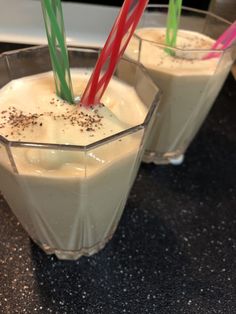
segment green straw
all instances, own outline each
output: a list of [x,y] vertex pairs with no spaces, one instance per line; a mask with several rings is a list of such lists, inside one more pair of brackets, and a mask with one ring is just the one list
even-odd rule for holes
[[44,18],[45,25],[48,41],[48,43],[55,82],[57,95],[71,104],[74,103],[74,99],[73,95],[71,78],[69,64],[68,53],[66,45],[63,15],[61,3],[61,0],[43,0],[41,1]]
[[[178,28],[179,26],[180,17],[182,4],[182,0],[170,0],[169,3],[168,15],[167,19],[166,38],[166,42],[165,40],[166,45],[170,46],[171,47],[175,47],[176,45]],[[170,49],[167,48],[166,51],[171,55],[175,55],[174,51]]]

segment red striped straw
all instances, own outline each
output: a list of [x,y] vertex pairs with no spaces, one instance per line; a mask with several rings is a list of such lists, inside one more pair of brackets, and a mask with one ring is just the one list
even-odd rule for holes
[[95,67],[85,90],[82,96],[81,100],[81,104],[87,106],[91,106],[99,103],[106,89],[113,74],[117,64],[124,52],[133,34],[145,8],[149,0],[125,0],[123,5],[104,46],[98,59]]

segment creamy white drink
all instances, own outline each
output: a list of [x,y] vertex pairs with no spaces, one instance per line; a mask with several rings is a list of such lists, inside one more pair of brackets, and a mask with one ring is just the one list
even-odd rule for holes
[[[98,141],[125,130],[135,125],[143,123],[147,112],[146,108],[131,86],[126,85],[115,79],[111,81],[102,101],[103,105],[98,105],[91,108],[70,105],[58,98],[55,94],[52,73],[45,73],[11,81],[0,90],[0,135],[11,141],[57,144],[62,144],[61,149],[50,147],[42,149],[33,147],[14,147],[11,151],[15,167],[14,172],[9,162],[9,155],[0,144],[0,189],[14,212],[34,240],[46,251],[50,253],[56,253],[59,258],[64,258],[63,252],[79,252],[76,258],[84,254],[91,254],[101,248],[112,235],[117,225],[125,204],[127,196],[131,187],[137,153],[140,146],[141,136],[135,133],[100,146]],[[80,96],[91,74],[90,70],[72,70],[72,77],[75,94]],[[98,142],[97,147],[78,150],[70,145],[89,145]]]
[[200,33],[183,30],[178,30],[177,45],[173,55],[169,54],[165,48],[165,28],[142,28],[135,31],[141,41],[134,36],[125,53],[131,58],[140,61],[146,67],[153,78],[164,92],[158,112],[158,116],[147,146],[146,161],[153,161],[157,163],[176,162],[181,161],[183,154],[204,120],[220,90],[230,69],[232,62],[231,58],[224,57],[224,64],[220,64],[220,58],[213,58],[205,60],[204,57],[212,46],[214,40]]

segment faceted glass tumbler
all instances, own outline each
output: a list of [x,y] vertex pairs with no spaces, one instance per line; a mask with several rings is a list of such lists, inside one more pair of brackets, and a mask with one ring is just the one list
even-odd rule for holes
[[[165,40],[161,43],[148,36],[147,28],[162,28],[164,34],[167,21],[168,6],[164,5],[150,5],[147,9],[142,18],[138,28],[146,29],[146,35],[140,36],[137,31],[133,37],[125,53],[128,57],[141,63],[147,68],[151,76],[162,90],[163,94],[154,126],[149,138],[144,158],[144,162],[152,162],[156,164],[165,164],[167,163],[178,164],[182,162],[187,149],[200,128],[213,104],[227,76],[236,57],[236,42],[225,50],[211,50],[203,46],[196,49],[190,49],[187,45],[182,49],[175,49],[165,45]],[[183,7],[181,15],[179,29],[190,32],[197,32],[206,36],[216,39],[230,26],[229,22],[209,12]],[[204,59],[210,53],[216,54],[214,58]],[[172,60],[169,66],[165,61],[168,58]],[[169,57],[168,51],[172,51],[173,55]]]
[[[123,131],[88,145],[83,146],[49,143],[38,143],[19,141],[11,141],[0,135],[0,189],[12,210],[31,238],[48,254],[55,254],[60,259],[76,260],[83,255],[91,255],[103,248],[116,229],[125,206],[128,195],[137,173],[143,154],[145,142],[156,115],[159,99],[159,89],[140,64],[122,58],[117,67],[114,75],[118,80],[131,86],[146,108],[146,115],[140,124],[132,126]],[[2,54],[0,58],[0,88],[12,80],[31,75],[46,72],[51,70],[48,47],[35,47]],[[85,48],[69,48],[69,55],[71,68],[81,67],[88,68],[93,68],[99,55],[100,50]],[[53,154],[55,163],[60,163],[63,167],[69,163],[75,164],[75,169],[69,167],[67,171],[60,171],[60,167],[54,170],[31,171],[27,165],[22,163],[22,158],[27,155],[34,156],[41,156],[46,162]]]

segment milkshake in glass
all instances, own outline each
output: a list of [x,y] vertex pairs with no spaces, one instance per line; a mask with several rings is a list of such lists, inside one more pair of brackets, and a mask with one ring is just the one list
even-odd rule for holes
[[[122,59],[118,65],[116,73],[102,99],[101,104],[88,108],[68,104],[55,95],[53,76],[51,72],[47,47],[37,47],[1,55],[0,64],[5,71],[1,76],[0,107],[0,189],[11,208],[32,239],[48,254],[54,253],[60,259],[76,259],[83,255],[91,255],[100,250],[113,235],[123,211],[130,190],[138,169],[142,155],[145,139],[157,110],[158,89],[139,64]],[[98,51],[86,49],[69,50],[72,69],[72,77],[75,95],[81,95],[87,83],[98,56]],[[124,73],[119,71],[119,66],[125,67],[126,63],[133,68],[133,76],[127,79]],[[148,89],[148,96],[144,91]],[[10,66],[13,72],[8,71]]]
[[167,163],[180,164],[183,160],[184,154],[205,119],[215,100],[230,70],[235,57],[235,53],[236,47],[233,45],[224,51],[217,51],[217,57],[209,59],[205,59],[206,55],[210,52],[215,39],[220,35],[217,31],[217,25],[220,24],[220,30],[225,30],[230,24],[223,20],[209,13],[183,8],[177,40],[176,49],[171,48],[172,54],[168,53],[167,47],[165,43],[165,30],[167,10],[167,6],[152,6],[154,11],[146,12],[139,26],[126,51],[126,55],[133,59],[138,60],[146,67],[153,78],[159,85],[163,92],[163,96],[158,111],[156,122],[150,135],[147,145],[144,161],[158,164]]

